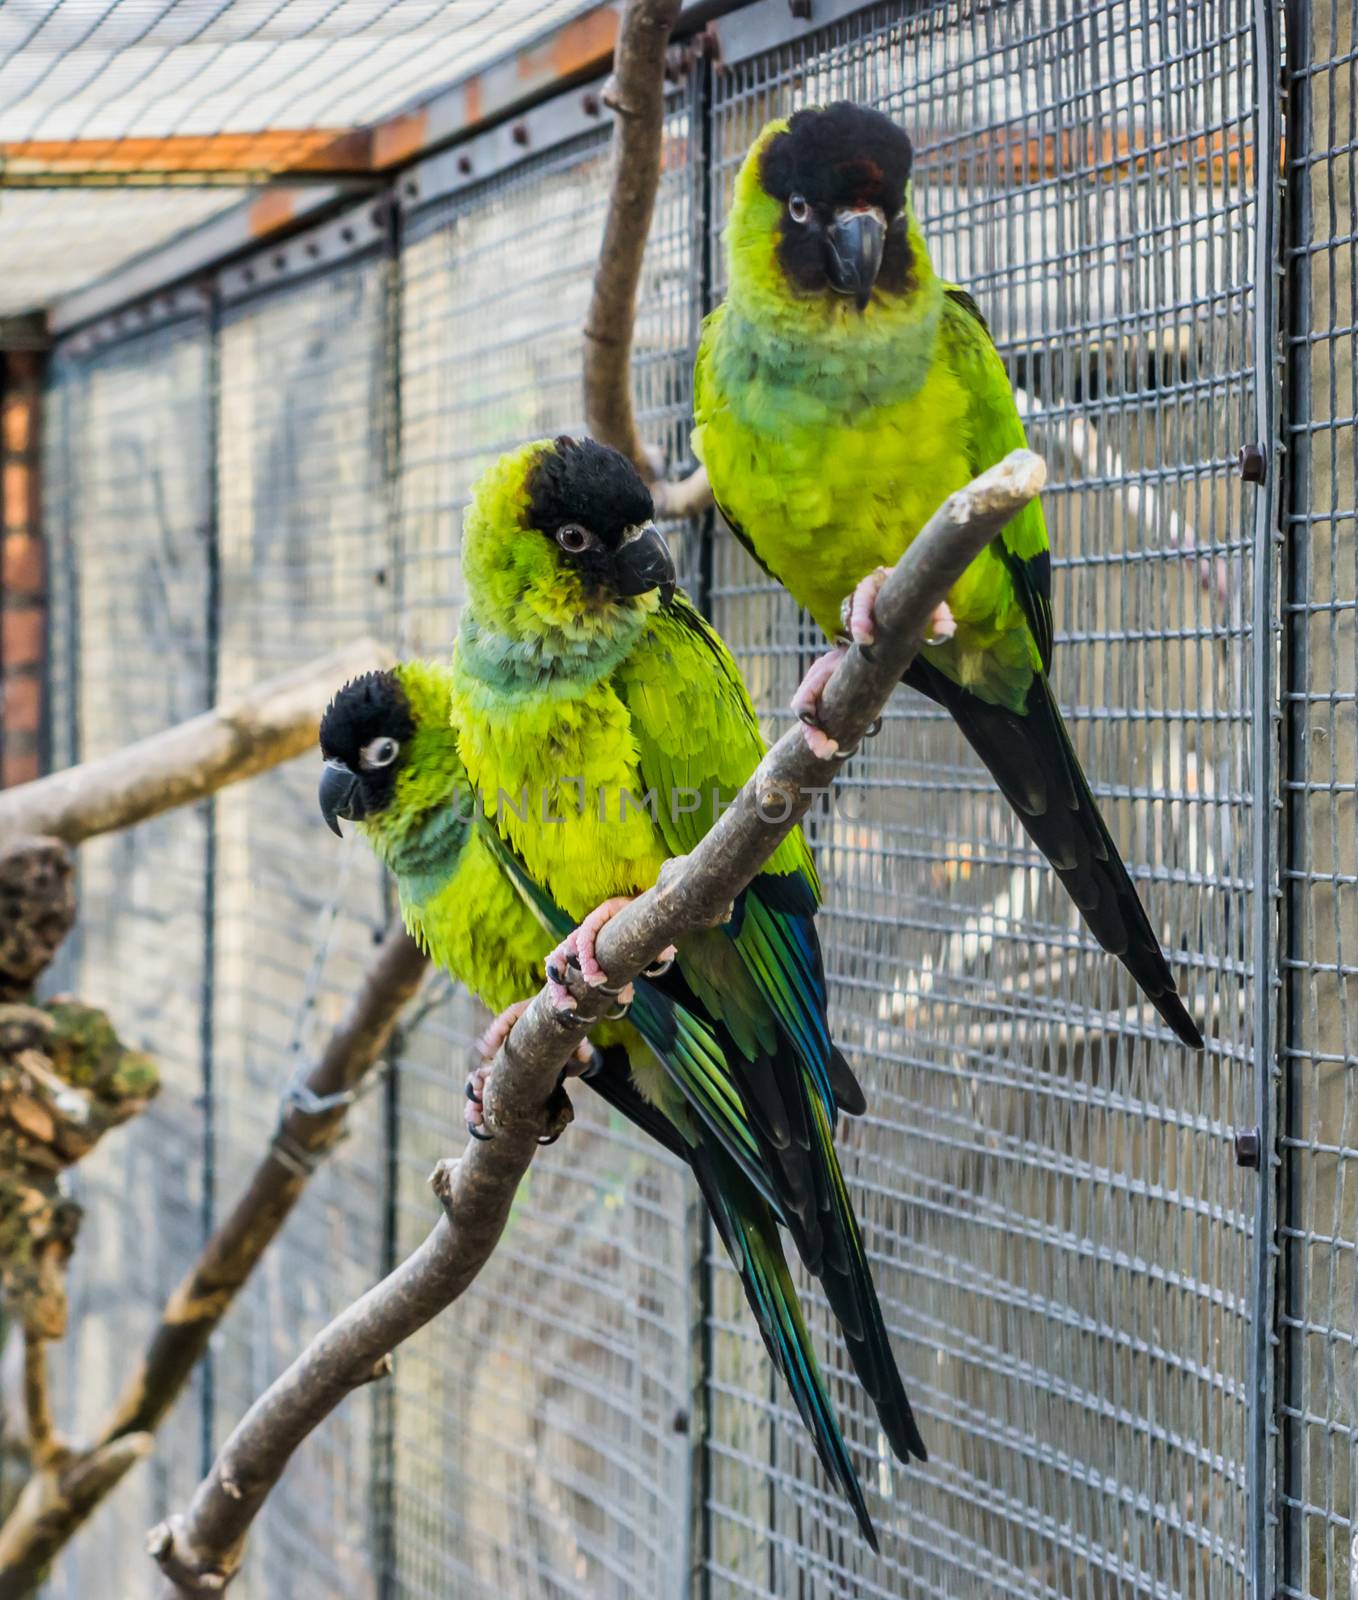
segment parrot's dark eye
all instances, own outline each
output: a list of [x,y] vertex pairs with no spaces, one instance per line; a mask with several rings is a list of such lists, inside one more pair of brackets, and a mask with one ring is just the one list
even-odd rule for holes
[[569,553],[576,554],[584,552],[595,543],[594,535],[582,525],[574,523],[568,523],[561,526],[556,533],[556,539],[561,548]]
[[796,224],[803,224],[807,221],[810,214],[810,207],[805,198],[799,194],[792,194],[788,201],[788,214]]
[[399,751],[399,744],[394,738],[383,736],[369,742],[360,750],[360,761],[363,768],[369,769],[386,767],[392,763]]

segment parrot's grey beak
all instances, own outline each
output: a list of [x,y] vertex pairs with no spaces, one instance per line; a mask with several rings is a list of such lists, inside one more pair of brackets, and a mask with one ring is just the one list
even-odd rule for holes
[[324,819],[331,830],[339,837],[344,837],[338,819],[359,820],[365,814],[357,776],[342,762],[331,759],[324,763],[319,788],[319,804]]
[[836,213],[836,219],[826,233],[829,250],[828,270],[832,285],[838,293],[853,297],[860,312],[865,309],[871,297],[881,265],[887,231],[885,219],[880,210],[873,208],[865,210],[844,210]]
[[653,524],[648,523],[631,533],[620,546],[613,562],[613,584],[617,593],[624,596],[638,596],[659,588],[664,603],[669,604],[677,586],[677,572],[667,544]]

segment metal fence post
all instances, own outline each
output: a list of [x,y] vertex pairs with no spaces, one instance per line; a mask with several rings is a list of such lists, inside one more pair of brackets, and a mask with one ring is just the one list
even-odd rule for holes
[[[205,821],[204,846],[202,993],[199,1015],[203,1167],[200,1213],[201,1238],[208,1239],[215,1224],[217,1145],[215,1042],[217,915],[217,802],[214,796],[204,802]],[[219,493],[220,393],[221,367],[220,302],[214,288],[208,288],[207,321],[206,480],[202,537],[205,548],[205,703],[215,704],[219,696],[219,647],[221,628],[221,585]],[[201,1409],[201,1471],[209,1471],[215,1456],[215,1382],[213,1349],[210,1344],[202,1356],[199,1401]]]

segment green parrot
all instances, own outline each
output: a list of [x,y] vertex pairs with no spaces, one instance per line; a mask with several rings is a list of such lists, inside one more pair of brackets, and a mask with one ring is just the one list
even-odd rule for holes
[[[525,446],[501,458],[478,482],[466,517],[461,561],[467,596],[453,658],[452,714],[467,770],[502,836],[531,876],[572,921],[585,919],[548,961],[550,979],[573,959],[589,984],[606,982],[594,952],[595,935],[620,903],[655,884],[665,864],[695,847],[765,751],[747,691],[724,645],[676,587],[672,557],[654,525],[651,495],[625,457],[592,441],[564,437]],[[893,1356],[860,1233],[832,1142],[838,1111],[862,1112],[863,1094],[830,1037],[821,954],[813,922],[820,889],[807,843],[800,831],[789,836],[735,904],[725,926],[686,937],[654,986],[715,1029],[729,1067],[727,1103],[680,1065],[673,1082],[734,1160],[744,1160],[739,1137],[752,1132],[760,1155],[751,1182],[767,1173],[774,1202],[809,1270],[819,1277],[891,1447],[902,1460],[926,1453]]]
[[[913,151],[907,134],[878,112],[842,102],[768,123],[754,143],[737,177],[727,230],[729,297],[705,322],[696,365],[694,443],[723,516],[750,553],[834,639],[844,624],[853,643],[872,645],[872,604],[884,576],[945,497],[1027,441],[1005,370],[974,300],[936,276],[908,195]],[[931,636],[904,679],[950,712],[1104,947],[1121,960],[1176,1035],[1195,1049],[1203,1043],[1089,788],[1050,686],[1053,633],[1048,542],[1041,505],[1033,501],[970,566],[935,615]],[[836,661],[834,650],[812,668],[794,703],[817,754],[838,754],[816,722],[819,693]]]
[[[339,818],[353,820],[394,876],[404,925],[436,964],[473,990],[498,1016],[478,1043],[483,1062],[468,1082],[467,1123],[472,1136],[483,1138],[481,1100],[490,1059],[541,983],[540,975],[551,946],[573,926],[531,878],[476,805],[450,718],[450,682],[447,668],[413,660],[354,680],[337,693],[321,722],[321,808],[328,826],[340,833]],[[601,1023],[580,1053],[586,1081],[608,1104],[691,1168],[739,1279],[770,1356],[787,1383],[827,1474],[849,1500],[865,1538],[876,1548],[875,1534],[784,1255],[776,1211],[673,1086],[679,1072],[726,1073],[719,1043],[709,1028],[645,979],[637,983],[626,1020]],[[683,1063],[668,1072],[655,1070],[655,1058]]]

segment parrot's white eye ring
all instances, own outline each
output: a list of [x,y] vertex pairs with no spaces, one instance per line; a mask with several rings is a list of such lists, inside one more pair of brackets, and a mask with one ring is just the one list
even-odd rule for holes
[[802,195],[793,193],[788,200],[788,214],[795,223],[803,224],[808,220],[810,213],[810,208],[808,203]]
[[557,531],[555,537],[561,548],[569,553],[575,554],[582,553],[594,543],[594,537],[591,532],[580,524],[568,523],[562,525]]
[[371,741],[360,750],[360,761],[363,768],[370,769],[386,767],[394,761],[400,748],[396,740],[388,736],[383,736]]

